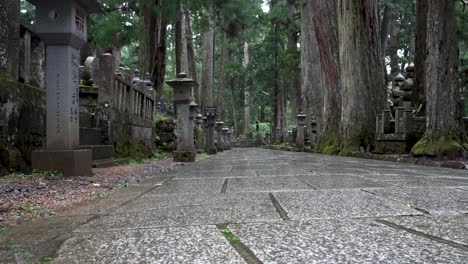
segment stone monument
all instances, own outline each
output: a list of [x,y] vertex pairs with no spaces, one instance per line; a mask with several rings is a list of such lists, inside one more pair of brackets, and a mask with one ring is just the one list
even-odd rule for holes
[[299,148],[303,148],[304,147],[305,133],[305,120],[307,116],[301,111],[296,117],[297,119],[297,129],[296,144]]
[[196,119],[196,125],[195,129],[196,133],[195,132],[196,138],[195,143],[197,151],[203,151],[204,145],[203,129],[202,126],[204,121],[203,118],[204,118],[203,115],[199,114],[197,114]]
[[61,171],[65,176],[91,175],[92,150],[79,150],[79,57],[79,48],[87,42],[87,14],[101,11],[101,5],[96,0],[30,0],[36,7],[36,31],[46,45],[47,107],[47,150],[32,152],[32,169],[47,171]]
[[167,84],[173,88],[174,90],[173,100],[177,110],[177,127],[178,131],[177,144],[177,149],[173,155],[174,162],[194,162],[196,157],[196,153],[194,145],[193,124],[193,119],[191,119],[190,102],[191,104],[191,91],[196,82],[188,77],[186,73],[179,73],[176,79],[168,81]]

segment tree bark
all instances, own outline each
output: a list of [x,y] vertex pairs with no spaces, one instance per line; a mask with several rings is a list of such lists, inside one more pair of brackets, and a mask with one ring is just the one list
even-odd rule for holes
[[207,31],[203,33],[202,46],[202,55],[203,53],[202,62],[201,87],[201,96],[200,100],[202,109],[207,106],[214,106],[213,98],[214,76],[214,53],[215,31],[215,25],[213,11],[211,10],[207,10],[207,14],[209,22],[209,27]]
[[189,76],[197,83],[193,88],[192,94],[195,102],[198,104],[200,103],[200,91],[198,81],[196,61],[195,52],[193,41],[193,35],[192,24],[191,13],[187,8],[186,13],[186,19],[187,47],[187,53],[189,69]]
[[288,47],[289,59],[291,63],[290,67],[291,71],[291,78],[289,82],[289,90],[291,94],[291,104],[292,112],[291,110],[292,120],[296,120],[295,116],[303,107],[301,88],[300,73],[299,64],[297,63],[295,58],[298,57],[298,30],[295,25],[296,9],[296,0],[287,0],[288,12]]
[[319,52],[321,72],[321,79],[323,83],[323,110],[322,125],[318,127],[323,133],[323,137],[320,141],[319,151],[335,154],[339,151],[338,138],[338,134],[341,117],[341,109],[342,105],[339,55],[339,46],[336,1],[329,1],[313,0],[310,5],[305,4],[304,8],[312,11],[314,23],[316,40]]
[[227,57],[227,40],[227,33],[223,31],[222,47],[220,61],[220,72],[218,86],[217,106],[219,119],[223,121],[223,97],[225,82],[225,65]]
[[244,68],[245,72],[244,89],[244,134],[245,138],[249,138],[249,137],[251,130],[251,114],[250,116],[251,106],[250,92],[249,73],[250,60],[249,53],[249,46],[247,42],[245,42],[244,45]]
[[232,112],[234,129],[234,134],[236,138],[239,134],[238,125],[237,111],[236,104],[236,98],[235,87],[236,87],[235,83],[235,79],[231,79],[230,83],[231,101]]
[[337,10],[338,14],[338,27],[341,81],[342,93],[342,107],[341,130],[343,138],[341,153],[345,155],[352,151],[358,151],[361,146],[365,148],[375,140],[375,122],[377,114],[383,110],[385,104],[386,92],[384,81],[384,71],[380,37],[378,33],[379,23],[377,12],[377,0],[358,1],[338,0]]
[[382,50],[383,55],[385,56],[390,33],[392,24],[394,19],[392,7],[388,4],[385,4],[384,9],[384,14],[380,31],[380,35]]
[[426,40],[427,36],[428,10],[428,1],[416,1],[416,29],[415,52],[415,75],[413,91],[413,96],[412,101],[415,105],[421,103],[424,99],[425,91],[425,87],[424,83],[426,82],[425,77],[426,69],[427,45]]
[[[426,14],[418,13],[419,16],[424,15],[426,19],[425,47],[427,52],[425,58],[425,64],[424,87],[426,92],[427,100],[426,132],[425,135],[412,150],[413,154],[420,155],[460,155],[462,148],[461,144],[464,140],[464,129],[460,99],[458,77],[458,48],[456,26],[455,6],[454,1],[448,1],[428,0],[424,1],[418,0],[418,5],[422,5],[421,1],[427,3]],[[418,22],[423,20],[418,17]]]

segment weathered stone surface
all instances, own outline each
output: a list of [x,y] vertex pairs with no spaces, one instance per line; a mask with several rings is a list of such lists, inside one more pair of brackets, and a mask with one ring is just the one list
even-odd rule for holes
[[220,193],[222,186],[224,182],[224,179],[174,179],[169,181],[164,185],[154,191],[147,194],[148,195],[154,194],[163,195],[179,193]]
[[374,189],[369,191],[390,199],[398,201],[401,203],[409,205],[426,211],[435,216],[442,215],[454,215],[464,213],[468,213],[468,209],[467,202],[468,198],[467,193],[456,188],[387,188],[383,189]]
[[425,234],[433,236],[442,238],[450,241],[468,246],[468,215],[459,215],[455,216],[443,216],[432,218],[426,216],[410,217],[396,217],[388,218],[384,219],[384,220],[398,225],[407,228],[421,232]]
[[359,190],[320,190],[322,191],[304,192],[299,192],[277,193],[274,195],[292,220],[323,219],[362,218],[363,217],[377,217],[399,215],[420,215],[420,213],[401,204],[393,203],[384,199]]
[[196,226],[194,227],[182,227],[164,228],[148,230],[133,230],[113,232],[80,234],[65,242],[58,253],[58,257],[51,263],[126,263],[130,262],[137,263],[216,263],[244,263],[242,259],[222,236],[215,226]]
[[359,177],[351,175],[314,175],[312,176],[298,176],[296,177],[318,189],[339,189],[362,188],[390,187],[389,184],[381,183]]
[[275,192],[286,191],[309,190],[313,190],[314,188],[307,184],[293,177],[260,177],[252,178],[231,178],[229,181],[228,192]]
[[322,221],[287,222],[272,224],[250,224],[230,225],[231,229],[240,237],[242,242],[248,246],[260,260],[266,263],[409,263],[464,263],[468,257],[467,251],[441,244],[429,239],[388,227],[370,220],[320,220]]

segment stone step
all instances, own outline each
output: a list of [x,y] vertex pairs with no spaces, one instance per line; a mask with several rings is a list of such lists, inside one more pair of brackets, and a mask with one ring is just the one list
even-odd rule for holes
[[83,149],[91,149],[92,151],[92,157],[93,161],[99,160],[110,159],[112,158],[113,154],[114,147],[111,145],[82,145],[78,148]]
[[130,160],[130,159],[125,158],[123,159],[109,159],[97,160],[93,161],[93,168],[106,168],[121,165],[127,164]]
[[80,145],[98,145],[102,144],[102,139],[101,130],[97,128],[94,128],[80,127]]
[[79,124],[80,122],[80,127],[87,128],[91,128],[95,127],[95,116],[92,114],[88,113],[80,112],[80,117]]

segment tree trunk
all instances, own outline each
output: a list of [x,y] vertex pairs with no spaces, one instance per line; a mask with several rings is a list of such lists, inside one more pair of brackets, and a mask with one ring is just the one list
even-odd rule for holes
[[244,134],[245,138],[250,138],[251,126],[251,117],[250,113],[251,109],[250,91],[249,74],[250,59],[249,54],[249,46],[247,42],[245,42],[244,45],[244,68],[245,72],[244,89]]
[[235,83],[235,79],[231,79],[230,83],[231,97],[231,103],[233,120],[234,128],[234,135],[236,138],[239,134],[238,125],[237,111],[236,106],[236,98],[235,87],[236,87]]
[[223,95],[225,83],[225,65],[227,57],[227,33],[223,32],[222,46],[220,62],[220,73],[218,87],[217,105],[219,120],[223,120]]
[[393,15],[393,11],[392,7],[388,4],[385,4],[384,10],[384,14],[380,31],[380,36],[382,49],[382,53],[385,57],[387,46],[392,25],[394,19]]
[[[426,131],[425,135],[414,147],[412,151],[414,155],[425,155],[434,156],[443,155],[456,156],[461,155],[460,151],[463,149],[460,143],[464,142],[464,129],[460,99],[458,77],[458,50],[456,24],[455,6],[454,1],[450,1],[428,0],[424,1],[418,0],[418,6],[422,5],[421,1],[427,3],[426,13],[417,12],[419,16],[426,16],[425,48],[428,52],[425,57],[425,65],[424,86],[427,98],[427,114]],[[418,17],[418,22],[423,20]]]
[[314,21],[316,42],[318,47],[320,60],[321,72],[321,79],[323,83],[323,114],[322,121],[318,131],[323,131],[323,136],[320,140],[319,151],[331,154],[336,154],[339,150],[339,141],[338,134],[341,117],[341,89],[340,76],[339,47],[337,21],[337,16],[336,1],[330,1],[312,0],[311,5],[307,4],[302,8],[311,12]]
[[415,75],[413,91],[413,95],[412,102],[415,104],[419,104],[424,100],[425,90],[425,82],[426,68],[427,46],[426,37],[427,39],[428,7],[428,1],[416,1],[416,29],[415,52]]
[[207,106],[214,106],[213,98],[214,76],[214,59],[215,25],[212,10],[208,10],[207,12],[209,23],[209,27],[207,31],[203,33],[202,46],[202,55],[203,53],[202,62],[201,87],[201,109]]
[[299,56],[297,47],[298,41],[298,31],[295,25],[296,9],[296,0],[287,0],[288,12],[288,52],[290,56],[289,60],[293,63],[290,65],[291,73],[291,78],[289,82],[289,90],[291,94],[291,104],[292,112],[291,110],[292,119],[296,121],[295,117],[303,106],[301,89],[300,74],[299,64],[297,63],[295,58]]
[[341,81],[342,93],[342,107],[341,130],[343,138],[341,152],[345,155],[352,151],[358,151],[361,146],[365,148],[375,140],[375,122],[377,114],[383,110],[385,104],[386,92],[384,81],[384,71],[380,37],[378,33],[379,25],[376,0],[354,1],[338,0],[338,27]]
[[189,10],[187,8],[186,13],[186,19],[187,47],[187,53],[189,68],[189,76],[197,83],[193,88],[193,92],[192,92],[194,100],[198,105],[200,102],[200,93],[198,81],[196,61],[195,55],[195,51],[193,41],[193,36],[192,23],[191,14]]

